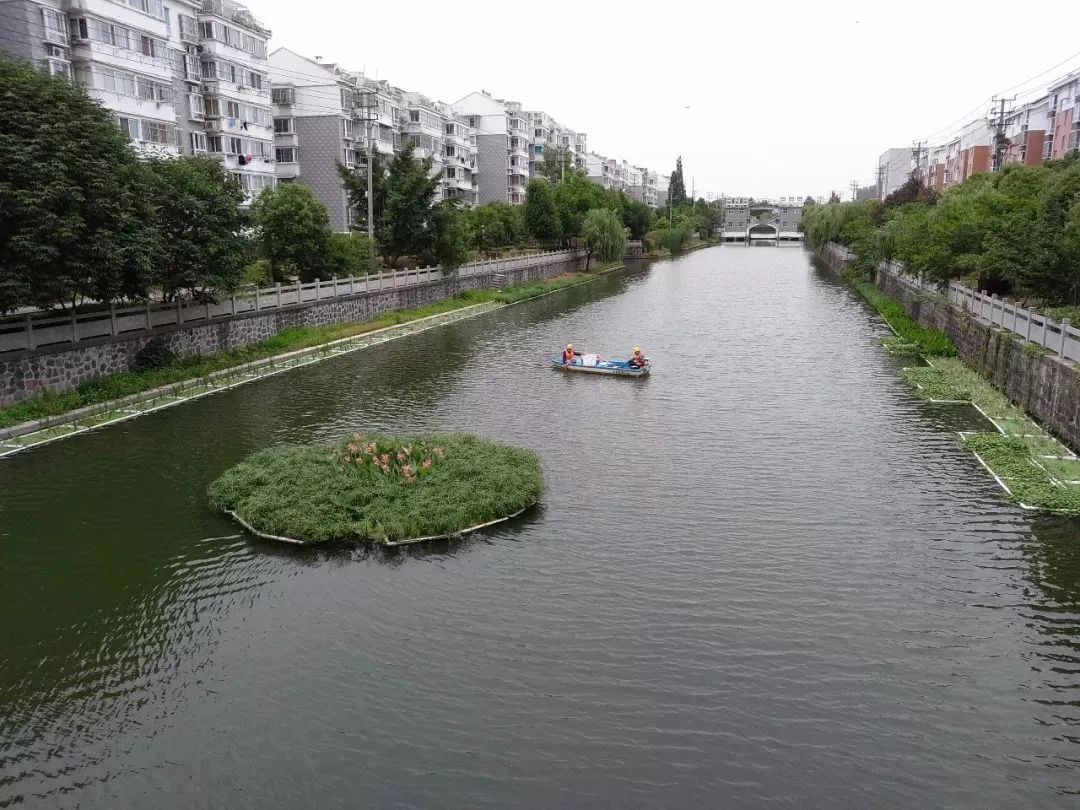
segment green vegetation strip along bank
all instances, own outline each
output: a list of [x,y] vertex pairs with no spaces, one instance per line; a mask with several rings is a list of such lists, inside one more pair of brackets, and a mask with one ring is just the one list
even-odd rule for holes
[[1047,434],[1020,409],[1013,405],[982,376],[957,358],[934,358],[932,366],[903,369],[903,377],[917,389],[920,396],[933,401],[970,402],[992,421],[999,432],[964,436],[964,447],[972,451],[1022,506],[1080,515],[1080,486],[1069,482],[1080,479],[1080,460],[1062,444]]
[[[138,372],[127,372],[97,379],[65,394],[48,393],[0,410],[0,456],[17,449],[75,433],[81,427],[90,427],[135,416],[141,413],[191,398],[193,384],[201,380],[209,383],[202,394],[229,387],[229,382],[219,379],[261,360],[287,359],[295,366],[318,358],[287,358],[290,354],[326,346],[328,354],[371,345],[349,340],[370,334],[374,343],[410,332],[392,328],[483,304],[504,305],[516,303],[590,281],[623,265],[613,261],[587,273],[574,273],[503,289],[466,291],[454,298],[426,307],[397,311],[368,322],[291,329],[260,343],[208,357],[185,358],[160,369]],[[5,431],[32,421],[45,422],[17,438],[3,439]],[[133,401],[152,393],[155,407],[145,408],[146,403]],[[184,394],[170,403],[165,401],[167,393]],[[251,371],[251,379],[265,375],[267,371]],[[354,345],[334,347],[334,342]],[[79,424],[60,424],[68,420]]]
[[259,452],[227,471],[208,488],[212,506],[237,518],[260,536],[292,542],[311,543],[366,541],[390,545],[453,536],[514,516],[536,503],[544,488],[540,459],[531,451],[467,436],[435,436],[397,439],[356,435],[330,447],[281,445]]
[[853,273],[844,274],[850,284],[882,315],[899,337],[908,343],[915,344],[920,348],[921,353],[927,356],[955,356],[956,350],[949,336],[940,331],[924,328],[908,315],[902,305],[887,295],[872,283]]

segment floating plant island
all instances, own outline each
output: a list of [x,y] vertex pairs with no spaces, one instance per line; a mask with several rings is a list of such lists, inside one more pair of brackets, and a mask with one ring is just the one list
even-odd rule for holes
[[228,470],[208,488],[212,506],[231,515],[253,533],[265,538],[303,544],[358,541],[394,545],[458,536],[516,516],[536,503],[544,488],[540,459],[531,451],[465,435],[400,438],[353,435],[332,446],[283,444],[259,452]]

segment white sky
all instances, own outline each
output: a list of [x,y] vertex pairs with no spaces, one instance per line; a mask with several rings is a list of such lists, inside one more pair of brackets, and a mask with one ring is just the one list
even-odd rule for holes
[[545,111],[572,128],[587,131],[591,150],[668,173],[682,153],[688,193],[693,177],[698,193],[764,196],[822,194],[872,182],[879,153],[946,130],[989,109],[989,98],[1070,59],[1067,63],[1018,89],[1036,87],[1080,65],[1080,1],[920,0],[881,3],[874,0],[776,0],[748,3],[719,0],[676,3],[545,0],[531,5],[500,0],[369,2],[326,0],[246,0],[250,9],[274,34],[270,47],[286,46],[306,56],[317,56],[449,103],[479,88]]

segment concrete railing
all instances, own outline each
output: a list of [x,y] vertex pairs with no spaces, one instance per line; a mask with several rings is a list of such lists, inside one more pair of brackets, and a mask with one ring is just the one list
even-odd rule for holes
[[577,250],[563,250],[471,263],[446,274],[438,267],[407,269],[359,277],[335,278],[303,284],[277,284],[271,287],[247,288],[224,300],[213,302],[178,301],[173,303],[150,303],[134,306],[111,306],[93,311],[64,313],[42,311],[24,314],[17,318],[0,321],[0,354],[75,344],[88,339],[125,335],[146,335],[164,327],[214,322],[248,313],[329,300],[385,290],[418,286],[441,280],[446,276],[469,276],[489,273],[494,274],[575,259],[581,255]]
[[882,267],[901,283],[913,290],[946,294],[950,302],[980,321],[1016,334],[1027,341],[1043,347],[1065,360],[1080,362],[1080,331],[1073,327],[1070,319],[1058,320],[995,294],[987,295],[957,281],[952,281],[945,287],[907,273],[899,263],[891,262]]

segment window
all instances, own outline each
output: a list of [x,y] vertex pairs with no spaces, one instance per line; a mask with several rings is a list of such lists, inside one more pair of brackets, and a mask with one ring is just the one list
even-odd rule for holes
[[71,76],[70,66],[68,62],[54,59],[47,59],[48,73],[53,76],[61,76],[70,80]]
[[140,136],[139,120],[120,116],[118,116],[116,120],[121,131],[127,136],[129,140],[138,140]]
[[204,101],[204,113],[207,118],[216,118],[220,117],[220,103],[219,99],[213,98],[206,98]]
[[44,37],[47,41],[61,43],[68,43],[67,26],[67,21],[65,15],[58,11],[46,8],[42,8],[43,21],[44,27]]
[[445,134],[450,135],[455,135],[455,124],[445,124]]
[[409,110],[409,118],[411,122],[418,123],[420,122],[420,110]]
[[257,90],[261,90],[263,86],[263,75],[249,70],[246,75],[246,84],[251,87]]
[[192,153],[198,154],[207,152],[207,137],[204,133],[194,132],[190,132],[190,144]]
[[535,145],[534,148],[534,154],[538,155],[542,155],[543,151],[543,149],[542,145]]
[[227,101],[226,106],[226,117],[239,118],[240,116],[240,105],[234,101]]
[[543,137],[543,130],[538,128],[534,130],[534,137]]
[[228,140],[228,153],[236,155],[242,153],[242,143],[240,138],[230,137]]
[[480,122],[480,116],[468,116],[469,126],[475,128],[479,126]]
[[341,123],[342,125],[342,138],[350,139],[352,136],[350,129],[350,121],[347,119],[342,119]]
[[452,179],[456,177],[456,169],[453,167],[449,167],[445,169],[446,177]]
[[144,120],[141,123],[143,140],[152,143],[164,145],[169,145],[173,143],[172,133],[174,128],[162,122]]
[[444,151],[446,156],[451,157],[456,157],[456,147],[450,144],[446,144]]
[[271,92],[272,103],[278,105],[291,105],[293,102],[293,88],[274,88]]
[[222,153],[223,149],[222,136],[215,135],[213,136],[207,136],[206,140],[207,142],[207,148],[210,153]]
[[355,164],[355,151],[349,147],[344,150],[344,165],[347,167],[353,167]]
[[153,57],[157,57],[161,51],[160,44],[152,38],[144,35],[141,38],[141,43],[142,53],[147,56]]
[[292,118],[274,118],[273,121],[274,130],[275,134],[290,134],[294,132]]
[[278,163],[297,163],[297,147],[279,147],[275,149],[275,158]]

